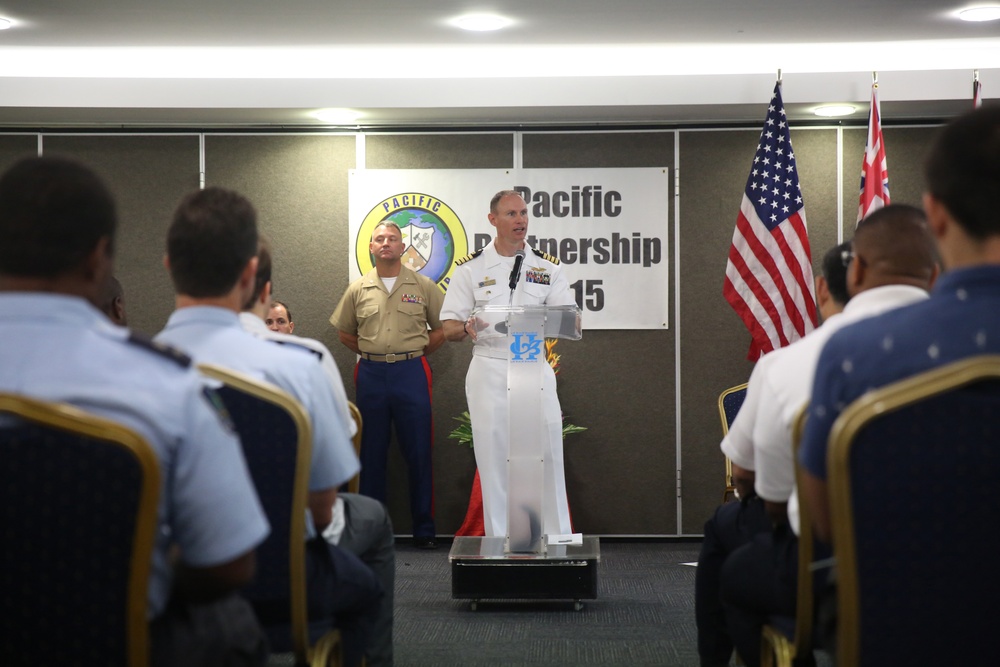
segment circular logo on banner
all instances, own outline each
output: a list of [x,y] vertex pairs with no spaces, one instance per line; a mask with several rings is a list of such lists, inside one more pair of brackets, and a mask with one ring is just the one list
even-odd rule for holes
[[454,262],[468,253],[468,242],[464,227],[457,215],[449,206],[435,197],[419,193],[400,193],[387,198],[374,207],[364,218],[356,239],[356,257],[362,276],[374,267],[374,259],[368,249],[374,230],[379,223],[386,221],[395,223],[401,229],[404,248],[401,262],[407,267],[431,279],[445,292],[454,266]]

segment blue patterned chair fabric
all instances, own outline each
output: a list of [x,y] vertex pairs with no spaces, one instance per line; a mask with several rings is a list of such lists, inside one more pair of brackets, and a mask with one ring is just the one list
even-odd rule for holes
[[746,383],[726,390],[720,397],[720,404],[721,414],[723,421],[724,433],[727,433],[729,428],[735,419],[745,398],[747,386]]
[[307,611],[305,518],[312,435],[308,415],[300,404],[283,391],[244,375],[215,366],[200,365],[201,373],[225,383],[218,391],[239,435],[250,473],[271,528],[269,536],[256,550],[257,574],[254,582],[242,591],[251,603],[268,637],[272,651],[280,653],[294,652],[297,664],[335,665],[340,663],[339,633],[330,618],[309,620]]
[[1000,594],[996,555],[1000,549],[1000,533],[996,529],[996,486],[1000,468],[1000,356],[945,366],[864,396],[846,409],[831,432],[828,476],[838,582],[838,663],[844,665],[931,664],[965,665],[990,663],[995,657],[995,618],[987,610]]
[[[747,388],[747,382],[724,390],[719,397],[718,404],[723,434],[725,436],[736,417],[745,399]],[[727,456],[725,463],[725,488],[723,494],[723,502],[727,501],[730,495],[735,495],[735,488],[732,477],[732,463]]]
[[[296,446],[298,436],[295,423],[290,415],[279,406],[244,392],[225,386],[217,390],[239,433],[243,451],[254,485],[265,511],[272,530],[266,540],[256,548],[258,566],[255,581],[242,591],[248,599],[252,600],[261,623],[267,625],[276,621],[287,622],[289,618],[290,583],[288,573],[290,569],[289,535],[292,528],[295,469],[298,452]],[[298,521],[305,521],[300,513],[293,518]]]
[[[149,564],[156,520],[156,500],[159,490],[158,468],[149,446],[131,432],[126,433],[145,449],[142,456],[116,441],[45,423],[12,417],[5,396],[0,398],[0,533],[3,537],[0,559],[0,664],[140,666],[148,662],[147,608]],[[82,423],[88,417],[72,408],[47,403],[60,413],[76,412]]]

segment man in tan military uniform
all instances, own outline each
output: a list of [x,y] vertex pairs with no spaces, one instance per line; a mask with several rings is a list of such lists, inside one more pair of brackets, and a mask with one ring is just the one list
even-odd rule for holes
[[432,435],[431,391],[432,373],[426,357],[444,342],[440,312],[444,294],[433,281],[403,265],[401,260],[404,250],[401,230],[394,222],[382,222],[375,228],[369,248],[375,259],[375,267],[350,285],[330,319],[342,343],[360,356],[355,373],[357,403],[363,418],[360,492],[384,503],[387,497],[386,463],[392,424],[409,470],[410,501],[415,545],[434,549],[436,535],[433,514]]

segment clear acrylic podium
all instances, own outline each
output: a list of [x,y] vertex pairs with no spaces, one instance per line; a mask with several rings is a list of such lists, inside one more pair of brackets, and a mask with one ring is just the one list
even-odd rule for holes
[[487,537],[456,537],[450,553],[453,598],[477,600],[502,598],[547,599],[573,599],[580,609],[580,599],[596,599],[596,565],[599,560],[599,538],[553,534],[557,528],[545,526],[545,426],[543,418],[541,394],[547,365],[545,338],[564,338],[578,341],[581,337],[581,318],[578,306],[524,306],[486,306],[473,311],[477,333],[476,345],[489,346],[489,356],[508,360],[507,395],[509,425],[507,535]]

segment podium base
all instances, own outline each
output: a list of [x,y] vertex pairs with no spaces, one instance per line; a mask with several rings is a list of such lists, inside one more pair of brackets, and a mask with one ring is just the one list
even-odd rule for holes
[[577,610],[582,608],[582,600],[597,599],[597,565],[600,559],[599,537],[585,536],[581,545],[550,545],[546,554],[504,554],[504,537],[456,537],[449,554],[452,576],[452,599],[471,599],[473,611],[480,600],[573,600]]

